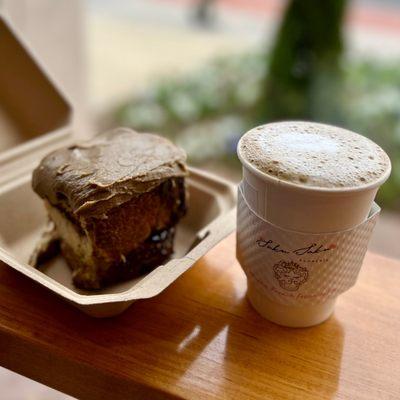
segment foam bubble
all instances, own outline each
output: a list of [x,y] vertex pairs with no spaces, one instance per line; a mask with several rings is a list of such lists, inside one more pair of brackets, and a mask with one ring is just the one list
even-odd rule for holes
[[322,187],[353,187],[362,186],[379,180],[381,176],[385,174],[390,165],[390,160],[384,151],[372,141],[356,133],[340,128],[322,124],[305,122],[283,122],[264,125],[253,129],[244,135],[240,143],[239,151],[242,157],[263,173],[270,175],[282,180],[307,186]]

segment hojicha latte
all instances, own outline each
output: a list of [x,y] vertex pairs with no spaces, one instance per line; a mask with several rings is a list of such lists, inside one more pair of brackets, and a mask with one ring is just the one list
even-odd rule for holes
[[379,188],[389,176],[391,167],[389,158],[381,148],[369,139],[348,130],[318,123],[290,121],[264,125],[253,129],[243,135],[238,145],[238,156],[243,166],[243,180],[239,188],[238,202],[237,257],[247,277],[248,285],[247,296],[254,307],[261,315],[276,323],[293,327],[312,326],[325,320],[332,314],[337,297],[355,284],[373,227],[379,212],[379,207],[373,202]]
[[304,122],[285,122],[262,126],[254,129],[245,134],[241,140],[239,150],[243,158],[260,171],[281,180],[297,184],[315,187],[338,188],[345,188],[365,186],[378,180],[387,172],[390,162],[387,155],[380,147],[370,140],[358,134],[341,128],[320,124]]

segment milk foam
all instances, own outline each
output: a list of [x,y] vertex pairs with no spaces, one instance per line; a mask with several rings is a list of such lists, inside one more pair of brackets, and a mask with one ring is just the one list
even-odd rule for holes
[[306,122],[280,122],[261,126],[253,129],[246,133],[241,140],[238,151],[241,156],[261,172],[285,181],[306,186],[334,188],[354,187],[363,186],[378,181],[387,171],[390,166],[390,160],[384,151],[372,141],[356,133],[340,128],[322,124]]

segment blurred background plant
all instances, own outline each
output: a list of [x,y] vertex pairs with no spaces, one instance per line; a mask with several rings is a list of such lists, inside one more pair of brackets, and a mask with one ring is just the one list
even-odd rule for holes
[[364,134],[380,144],[390,155],[393,165],[392,175],[379,194],[379,201],[385,206],[400,210],[400,71],[395,63],[373,59],[352,58],[343,54],[342,24],[346,7],[346,0],[326,0],[317,4],[313,0],[292,0],[288,4],[271,52],[254,51],[216,59],[195,71],[173,78],[161,79],[116,109],[114,117],[116,122],[139,130],[161,132],[171,137],[187,151],[190,162],[194,164],[233,171],[233,177],[239,179],[240,169],[235,150],[238,139],[249,128],[258,124],[281,119],[305,119],[337,124]]
[[303,119],[339,123],[341,119],[342,72],[340,65],[343,49],[343,43],[342,24],[344,17],[347,0],[325,0],[316,4],[315,0],[291,0],[288,4],[271,53],[271,59],[261,85],[262,89],[257,107],[260,122],[287,119]]

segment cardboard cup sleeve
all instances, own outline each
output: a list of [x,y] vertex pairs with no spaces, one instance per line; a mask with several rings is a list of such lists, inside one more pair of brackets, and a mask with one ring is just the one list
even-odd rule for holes
[[273,302],[291,306],[315,305],[326,302],[351,288],[356,282],[372,232],[380,212],[379,206],[374,203],[366,220],[353,228],[337,232],[321,233],[305,233],[287,230],[274,225],[260,217],[250,208],[243,195],[242,184],[238,188],[237,227],[237,257],[248,279],[256,283],[260,291]]

